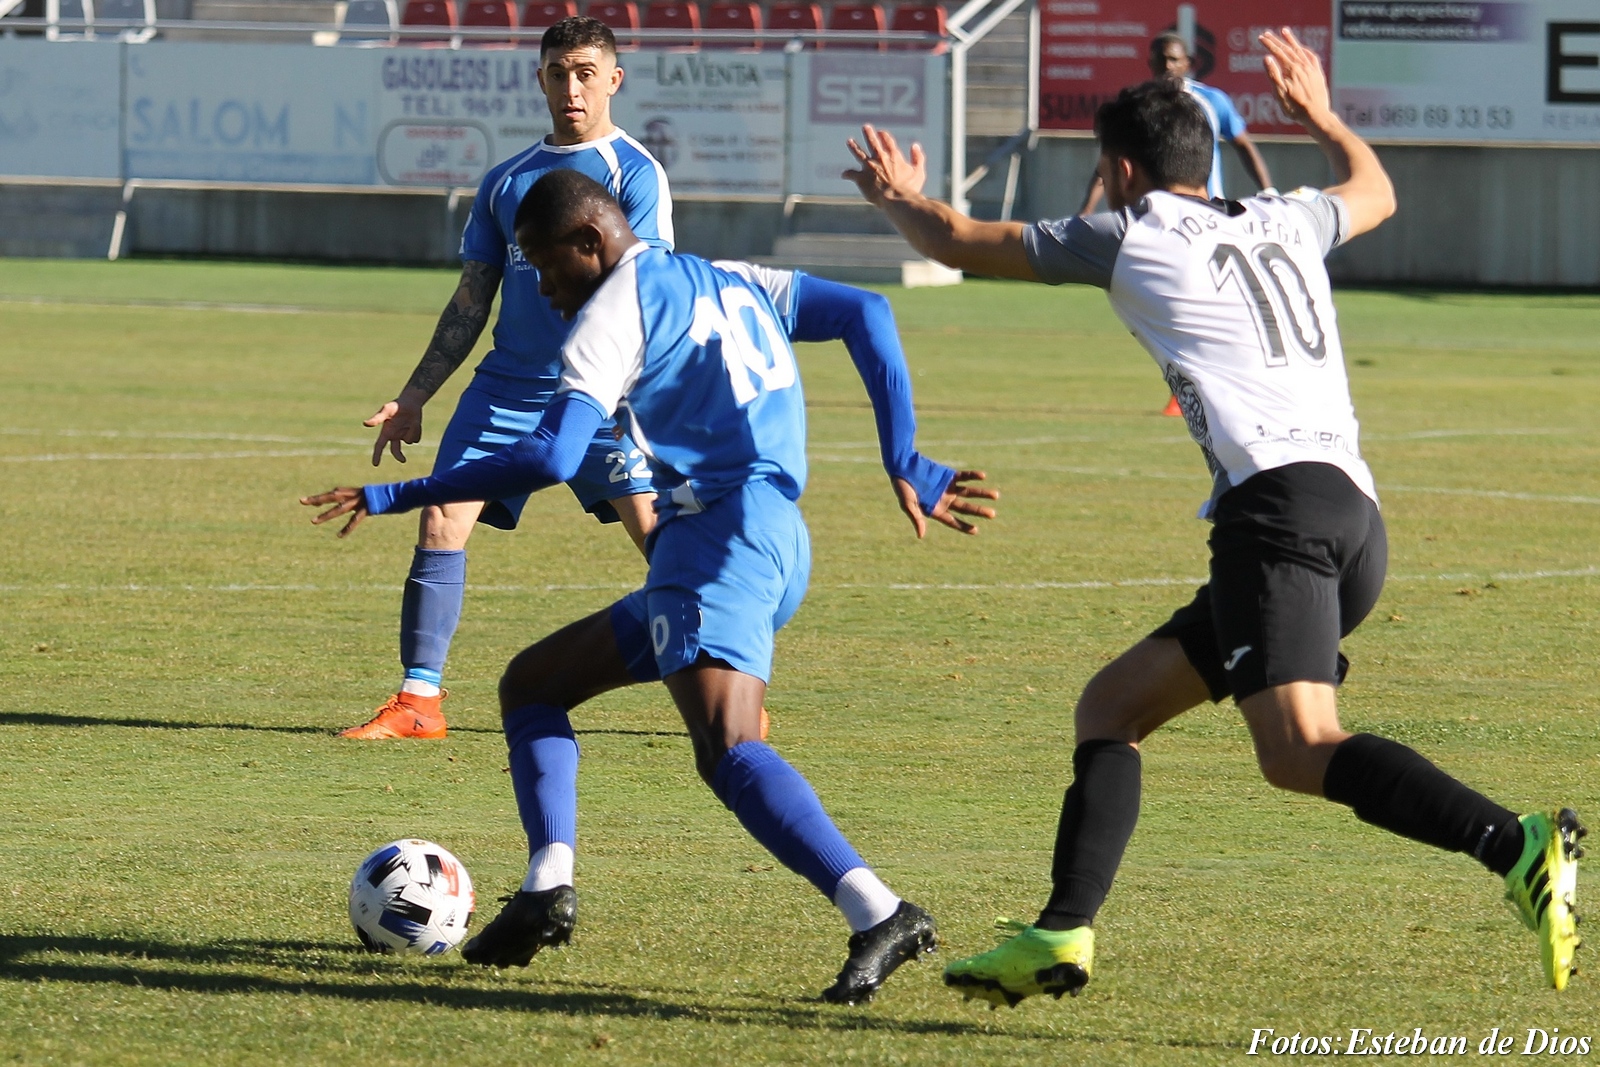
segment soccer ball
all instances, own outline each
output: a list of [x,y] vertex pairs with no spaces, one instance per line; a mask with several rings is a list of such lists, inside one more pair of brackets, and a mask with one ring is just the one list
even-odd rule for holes
[[410,839],[391,842],[374,851],[359,865],[349,889],[349,915],[358,937],[369,951],[388,953],[437,955],[451,950],[465,935],[476,905],[471,879],[458,859],[439,845],[424,840]]

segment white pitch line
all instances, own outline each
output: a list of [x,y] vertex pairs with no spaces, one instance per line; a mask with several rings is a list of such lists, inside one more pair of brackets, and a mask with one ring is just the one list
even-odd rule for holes
[[1496,490],[1467,489],[1394,485],[1380,485],[1380,493],[1393,492],[1464,496],[1525,501],[1600,505],[1600,497],[1577,495],[1542,494]]
[[[1090,590],[1150,587],[1197,586],[1208,581],[1204,576],[1009,583],[813,583],[814,591],[955,592],[1010,592]],[[25,584],[0,584],[0,592],[19,593],[55,592],[94,593],[233,593],[274,592],[345,593],[359,592],[392,594],[402,591],[400,586],[379,583],[324,586],[313,584],[238,583],[209,585],[31,583]],[[1452,572],[1388,576],[1387,581],[1397,583],[1432,582],[1508,582],[1600,578],[1600,564],[1578,568],[1491,572]],[[598,584],[474,585],[469,588],[474,593],[627,592],[639,587],[634,584],[604,583]]]
[[[117,310],[131,308],[196,311],[216,311],[233,313],[298,315],[305,314],[321,314],[340,315],[355,312],[373,313],[371,309],[318,307],[225,302],[183,301],[156,300],[132,298],[121,301],[87,301],[64,298],[10,296],[0,296],[0,304],[84,308],[102,310]],[[420,310],[414,314],[426,314]]]
[[0,462],[9,463],[42,462],[114,461],[146,461],[225,460],[327,456],[348,456],[352,454],[348,449],[335,450],[325,449],[285,449],[198,453],[189,452],[177,453],[75,453],[16,455],[0,455]]

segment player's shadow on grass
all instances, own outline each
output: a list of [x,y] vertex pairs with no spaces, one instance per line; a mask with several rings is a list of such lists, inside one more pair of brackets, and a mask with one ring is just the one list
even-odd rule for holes
[[28,725],[73,728],[100,727],[115,727],[178,730],[241,730],[299,734],[332,734],[332,730],[312,726],[272,725],[245,723],[190,721],[127,717],[77,715],[35,712],[0,712],[0,725]]
[[[986,1032],[985,1026],[959,1021],[899,1019],[794,1000],[771,994],[738,994],[744,1004],[707,1004],[691,989],[660,988],[629,981],[624,984],[553,982],[540,988],[479,986],[487,972],[443,962],[401,961],[362,953],[347,945],[308,941],[238,940],[188,944],[102,935],[0,935],[0,981],[106,984],[200,994],[282,994],[370,1002],[407,1002],[464,1010],[472,1009],[709,1022],[735,1026],[764,1025],[798,1029],[877,1030],[924,1034],[974,1035]],[[292,971],[292,976],[262,973],[265,968]]]
[[[115,727],[143,729],[260,731],[291,734],[330,735],[337,733],[333,729],[313,726],[275,725],[229,722],[213,722],[106,716],[72,715],[37,712],[0,712],[0,726],[21,725],[70,728]],[[605,735],[651,737],[688,737],[685,731],[662,731],[592,728],[575,730],[578,735]],[[477,727],[450,725],[451,733],[502,734],[500,727]]]

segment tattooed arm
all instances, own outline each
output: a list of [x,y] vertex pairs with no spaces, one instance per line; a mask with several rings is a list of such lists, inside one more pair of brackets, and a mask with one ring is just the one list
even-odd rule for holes
[[423,407],[471,352],[488,321],[493,301],[502,277],[500,265],[468,259],[464,264],[457,291],[442,313],[429,346],[399,396],[379,409],[364,425],[380,428],[372,456],[373,465],[378,466],[386,446],[397,461],[406,462],[401,443],[416,444],[421,436]]

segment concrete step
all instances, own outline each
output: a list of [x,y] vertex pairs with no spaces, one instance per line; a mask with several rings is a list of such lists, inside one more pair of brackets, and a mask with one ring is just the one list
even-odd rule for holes
[[864,234],[801,233],[778,237],[771,256],[758,258],[758,262],[799,270],[833,280],[861,284],[901,285],[909,288],[960,284],[962,273],[920,257],[899,235]]

